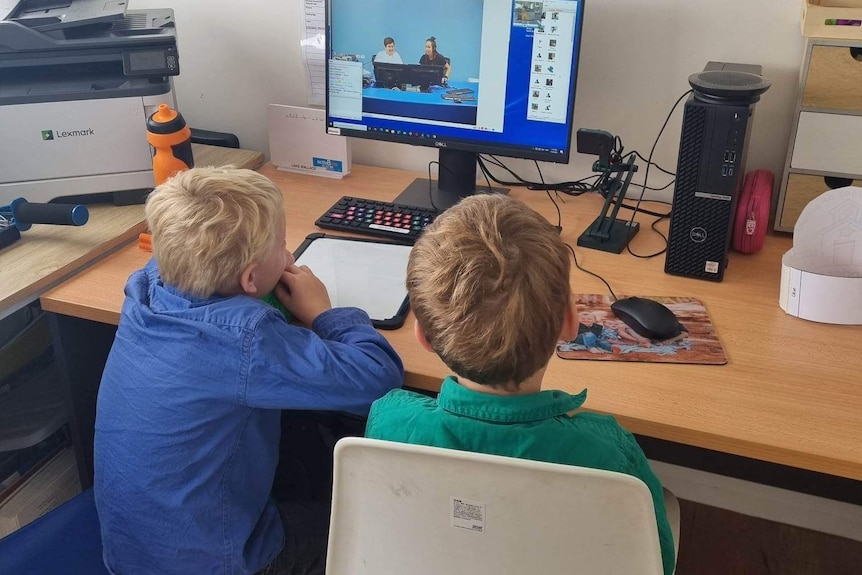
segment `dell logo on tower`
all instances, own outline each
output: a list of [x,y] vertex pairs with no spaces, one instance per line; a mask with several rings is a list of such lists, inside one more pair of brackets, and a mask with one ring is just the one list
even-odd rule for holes
[[52,130],[42,130],[41,132],[41,136],[43,141],[49,140],[53,140],[54,139],[54,135]]
[[707,231],[700,227],[694,227],[690,232],[690,239],[696,243],[700,243],[704,242],[707,238]]

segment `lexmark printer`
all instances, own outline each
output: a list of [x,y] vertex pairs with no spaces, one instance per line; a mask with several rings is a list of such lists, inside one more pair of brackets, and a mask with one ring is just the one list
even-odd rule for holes
[[151,151],[146,138],[146,119],[162,102],[176,108],[171,77],[180,73],[173,13],[172,9],[126,10],[126,0],[0,0],[0,205],[8,204],[11,199],[21,196],[31,202],[43,202],[71,196],[111,195],[116,203],[138,202],[154,185]]

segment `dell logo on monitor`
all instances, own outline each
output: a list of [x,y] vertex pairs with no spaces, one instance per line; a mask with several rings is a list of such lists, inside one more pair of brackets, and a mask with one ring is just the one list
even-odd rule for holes
[[435,146],[439,148],[446,148],[447,146],[448,145],[444,142],[439,141],[435,142]]

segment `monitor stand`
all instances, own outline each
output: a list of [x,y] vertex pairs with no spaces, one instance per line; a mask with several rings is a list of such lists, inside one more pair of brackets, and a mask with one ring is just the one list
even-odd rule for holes
[[462,198],[479,193],[508,193],[508,189],[495,187],[477,186],[477,153],[461,151],[456,151],[439,148],[439,161],[438,180],[430,180],[426,178],[415,179],[393,202],[437,210],[441,212],[458,203]]

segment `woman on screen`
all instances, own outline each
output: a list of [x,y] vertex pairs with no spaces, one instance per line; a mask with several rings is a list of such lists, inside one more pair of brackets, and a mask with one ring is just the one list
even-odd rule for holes
[[424,65],[433,65],[444,66],[444,83],[448,82],[448,79],[451,73],[450,60],[438,52],[437,49],[436,38],[432,36],[425,41],[425,54],[419,59],[419,64]]

